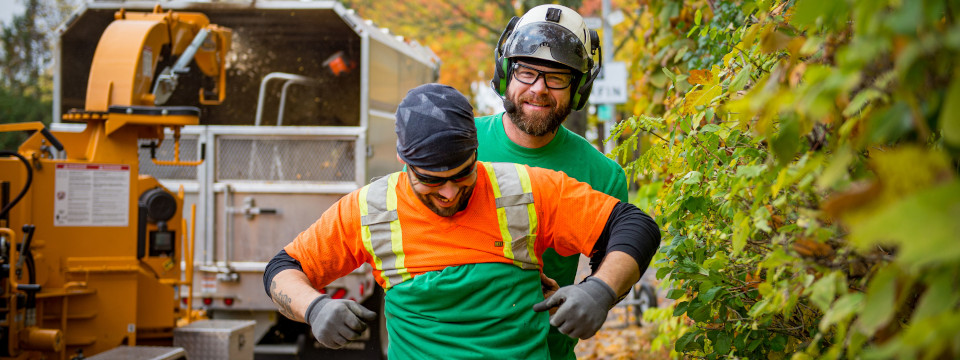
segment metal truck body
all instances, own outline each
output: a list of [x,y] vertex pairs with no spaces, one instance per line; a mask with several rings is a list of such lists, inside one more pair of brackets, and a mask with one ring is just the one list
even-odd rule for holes
[[[168,189],[184,188],[184,207],[197,206],[193,307],[205,309],[213,319],[256,319],[255,338],[288,336],[289,332],[263,288],[262,277],[265,264],[340,197],[368,183],[371,178],[401,169],[395,155],[394,111],[408,89],[436,80],[440,60],[430,50],[379,28],[334,1],[261,1],[251,2],[163,2],[164,10],[198,12],[208,16],[211,22],[233,30],[232,47],[226,58],[227,95],[218,107],[198,103],[195,88],[178,89],[168,101],[200,108],[199,125],[181,127],[179,157],[194,160],[205,147],[207,160],[199,166],[161,166],[150,163],[151,150],[141,148],[139,173],[155,177]],[[66,132],[79,130],[75,124],[60,123],[61,115],[83,103],[92,53],[98,38],[118,10],[139,11],[153,9],[155,2],[112,1],[87,3],[61,30],[55,54],[54,119],[53,129]],[[334,296],[372,303],[382,301],[372,297],[377,291],[369,268],[365,266],[324,289]],[[153,153],[158,158],[174,157],[173,143],[163,142]],[[285,353],[302,351],[303,343],[296,348],[263,346],[263,350]],[[351,344],[355,348],[379,347],[379,334],[371,334],[371,344]]]

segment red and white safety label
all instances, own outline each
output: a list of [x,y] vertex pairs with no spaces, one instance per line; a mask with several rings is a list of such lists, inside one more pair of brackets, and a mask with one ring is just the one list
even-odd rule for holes
[[55,174],[54,226],[128,226],[131,176],[129,165],[94,164],[57,164]]

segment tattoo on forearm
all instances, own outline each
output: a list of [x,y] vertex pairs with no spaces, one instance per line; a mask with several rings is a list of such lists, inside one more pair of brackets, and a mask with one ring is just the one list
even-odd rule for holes
[[279,312],[283,315],[292,320],[296,320],[296,316],[295,316],[291,307],[291,297],[283,293],[278,287],[276,281],[272,281],[270,291],[272,300],[278,307]]

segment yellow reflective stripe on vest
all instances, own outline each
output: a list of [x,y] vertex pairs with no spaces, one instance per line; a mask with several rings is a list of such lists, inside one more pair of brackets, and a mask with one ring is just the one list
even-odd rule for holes
[[377,180],[361,189],[358,199],[361,216],[361,234],[364,246],[373,259],[376,267],[384,281],[384,288],[387,289],[411,278],[405,266],[405,255],[403,251],[402,232],[397,211],[397,201],[396,186],[400,173],[398,172]]
[[538,224],[533,197],[530,179],[525,167],[521,165],[509,163],[490,163],[484,162],[495,197],[499,227],[504,244],[504,256],[512,261],[515,265],[524,269],[534,269],[540,267],[535,252],[535,243]]

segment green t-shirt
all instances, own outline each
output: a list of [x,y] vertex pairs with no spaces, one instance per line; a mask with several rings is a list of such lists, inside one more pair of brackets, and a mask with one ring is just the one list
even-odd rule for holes
[[[621,166],[601,153],[582,137],[561,126],[553,140],[548,144],[540,148],[525,148],[511,141],[506,135],[503,125],[503,113],[475,119],[479,140],[478,159],[482,161],[503,162],[512,162],[564,172],[571,177],[588,184],[594,189],[615,197],[623,202],[628,202],[628,192],[625,173]],[[562,257],[552,249],[547,249],[543,256],[543,270],[547,276],[556,280],[561,287],[572,284],[575,278],[580,256]],[[552,359],[576,359],[573,349],[577,341],[559,332],[555,327],[551,327],[548,339]]]
[[511,264],[499,263],[480,263],[457,266],[422,274],[391,288],[385,295],[385,312],[390,341],[388,358],[392,360],[417,359],[545,359],[548,355],[547,343],[544,338],[548,331],[548,314],[531,311],[532,306],[542,300],[539,271],[525,270]]

